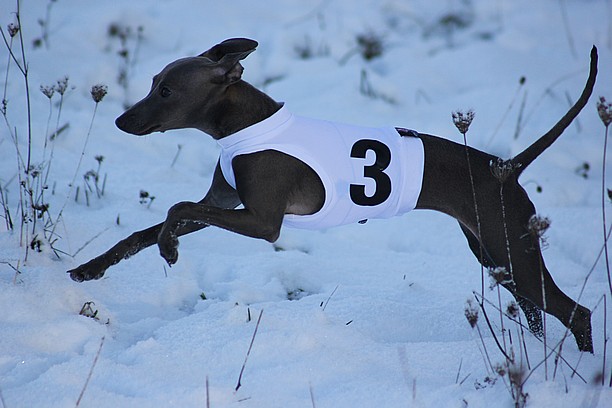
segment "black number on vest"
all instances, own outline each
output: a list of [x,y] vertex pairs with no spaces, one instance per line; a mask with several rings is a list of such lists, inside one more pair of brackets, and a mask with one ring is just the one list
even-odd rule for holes
[[376,185],[373,196],[367,196],[365,192],[365,185],[350,184],[350,195],[351,199],[355,204],[363,206],[374,206],[383,203],[391,195],[391,179],[384,171],[389,165],[391,161],[391,152],[388,146],[378,141],[374,140],[363,139],[358,141],[352,146],[351,157],[364,159],[368,150],[372,150],[375,154],[375,161],[373,165],[364,166],[364,177],[373,179]]

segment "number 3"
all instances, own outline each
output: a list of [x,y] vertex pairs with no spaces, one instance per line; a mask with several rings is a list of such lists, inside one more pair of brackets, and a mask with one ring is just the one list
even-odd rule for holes
[[391,151],[386,145],[379,141],[366,139],[357,141],[352,147],[351,152],[351,157],[365,159],[368,150],[372,150],[375,154],[375,161],[372,165],[364,166],[363,176],[375,180],[375,190],[372,196],[365,195],[365,185],[355,184],[350,184],[350,195],[351,199],[355,204],[363,206],[376,206],[388,199],[391,193],[391,179],[384,171],[389,165],[391,161]]

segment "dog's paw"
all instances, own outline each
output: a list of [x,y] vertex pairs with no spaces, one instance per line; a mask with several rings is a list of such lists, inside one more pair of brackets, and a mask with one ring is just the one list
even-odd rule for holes
[[78,267],[66,272],[71,275],[70,276],[73,281],[80,282],[102,278],[105,272],[106,268],[103,263],[99,258],[96,258],[84,264],[83,264]]
[[177,262],[178,258],[178,246],[179,242],[177,236],[174,234],[160,234],[158,241],[158,246],[161,256],[165,259],[169,266],[171,266]]

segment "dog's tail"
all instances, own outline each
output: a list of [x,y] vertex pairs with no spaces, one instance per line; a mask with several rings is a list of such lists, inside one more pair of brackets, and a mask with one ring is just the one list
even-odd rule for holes
[[514,165],[517,177],[528,166],[546,149],[553,144],[556,140],[577,116],[586,104],[593,90],[597,74],[597,67],[598,59],[597,48],[593,46],[590,56],[591,59],[588,79],[581,95],[574,105],[568,111],[550,130],[531,145],[511,160]]

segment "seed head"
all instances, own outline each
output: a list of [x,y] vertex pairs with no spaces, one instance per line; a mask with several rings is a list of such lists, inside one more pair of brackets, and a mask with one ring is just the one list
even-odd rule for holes
[[522,365],[512,364],[508,368],[508,377],[511,383],[515,386],[522,385],[524,381],[526,373],[524,368]]
[[469,323],[472,328],[476,326],[478,319],[478,307],[474,306],[471,299],[468,299],[466,303],[465,310],[464,309],[465,316]]
[[104,97],[107,94],[108,88],[106,85],[98,84],[91,87],[91,95],[94,102],[99,103]]
[[98,173],[93,170],[88,170],[83,176],[84,179],[87,180],[92,179],[96,181],[96,183],[99,179],[99,177]]
[[491,277],[492,281],[490,288],[491,289],[498,285],[504,285],[512,283],[513,281],[510,275],[507,271],[505,267],[496,267],[488,269],[489,276]]
[[507,371],[506,366],[505,364],[497,363],[494,368],[495,371],[500,377],[504,377],[506,375]]
[[383,53],[385,48],[382,37],[372,32],[368,32],[363,34],[357,35],[356,39],[360,53],[367,60],[371,60],[375,58],[380,57]]
[[7,27],[8,32],[10,37],[12,38],[16,36],[19,31],[20,28],[18,24],[12,23],[10,23]]
[[491,171],[495,178],[497,178],[499,182],[503,184],[507,179],[514,171],[514,170],[520,166],[514,163],[510,160],[504,160],[500,158],[495,159],[497,160],[491,160],[490,167]]
[[140,190],[139,196],[140,198],[138,203],[145,204],[150,200],[152,203],[152,201],[155,197],[150,195],[150,193],[144,190]]
[[517,318],[519,313],[519,308],[516,302],[515,301],[511,301],[508,305],[506,310],[506,314],[511,317],[513,318]]
[[459,131],[461,133],[465,135],[469,129],[469,127],[473,120],[475,115],[474,111],[470,109],[466,112],[458,111],[452,112],[452,116],[453,122]]
[[56,85],[55,89],[60,95],[64,95],[68,87],[68,76],[65,76],[65,77],[57,81],[57,85]]
[[545,244],[544,234],[550,226],[550,220],[546,217],[542,217],[537,215],[533,215],[529,220],[527,226],[528,231],[535,239],[540,240]]
[[599,116],[603,123],[605,127],[608,127],[612,121],[612,103],[608,103],[602,95],[597,103],[597,109]]
[[51,99],[54,94],[55,90],[55,86],[51,85],[52,86],[45,85],[41,85],[40,88],[41,92],[49,99]]

